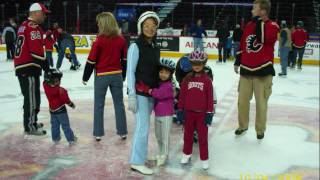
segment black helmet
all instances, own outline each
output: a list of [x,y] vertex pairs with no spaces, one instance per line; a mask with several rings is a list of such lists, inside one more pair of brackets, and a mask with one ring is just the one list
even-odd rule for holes
[[54,84],[54,83],[56,79],[61,80],[61,79],[63,75],[64,74],[60,71],[56,69],[50,69],[49,71],[44,74],[44,81],[49,84]]

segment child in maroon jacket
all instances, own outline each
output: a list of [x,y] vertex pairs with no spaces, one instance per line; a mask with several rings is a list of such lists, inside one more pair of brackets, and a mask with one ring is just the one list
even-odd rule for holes
[[199,51],[195,51],[190,54],[189,58],[192,66],[192,71],[184,79],[182,83],[179,97],[178,108],[178,114],[177,112],[178,119],[185,119],[184,128],[184,139],[183,156],[180,163],[184,164],[188,163],[190,158],[192,154],[193,138],[193,134],[196,128],[198,134],[198,138],[200,153],[200,158],[202,161],[202,166],[205,170],[209,168],[208,147],[208,125],[211,125],[212,121],[213,113],[213,87],[212,82],[208,75],[204,72],[204,67],[207,61],[208,57],[206,53]]
[[45,36],[44,42],[45,46],[46,58],[49,63],[50,67],[53,67],[53,62],[52,55],[53,47],[55,43],[56,42],[52,36],[52,31],[50,30],[49,29],[46,33],[46,38]]
[[70,145],[74,144],[77,140],[70,126],[69,120],[67,112],[65,105],[66,104],[72,108],[74,109],[75,107],[74,103],[70,100],[66,89],[60,87],[60,84],[61,78],[63,74],[59,71],[54,69],[52,69],[47,73],[45,74],[44,78],[43,87],[49,103],[49,107],[51,119],[52,140],[57,143],[61,140],[60,131],[60,124],[64,132],[66,138]]

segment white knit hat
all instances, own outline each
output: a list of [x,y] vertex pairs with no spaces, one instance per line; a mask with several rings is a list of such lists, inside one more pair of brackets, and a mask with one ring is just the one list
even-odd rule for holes
[[141,26],[144,21],[148,18],[154,18],[156,20],[156,24],[158,28],[159,26],[160,20],[156,13],[152,11],[147,11],[142,14],[140,16],[138,20],[137,27],[138,31],[138,35],[142,34],[141,33]]

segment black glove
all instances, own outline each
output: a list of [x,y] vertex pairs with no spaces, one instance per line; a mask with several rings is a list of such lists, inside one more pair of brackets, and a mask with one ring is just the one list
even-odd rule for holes
[[237,53],[236,56],[234,64],[236,66],[240,66],[241,62],[241,53]]
[[207,125],[211,125],[213,117],[213,113],[206,113],[205,120],[205,124]]
[[121,61],[122,69],[122,73],[123,81],[125,81],[126,77],[126,72],[127,66],[126,61],[122,60]]
[[75,105],[72,101],[69,105],[71,108],[75,109]]
[[177,111],[177,121],[183,123],[184,121],[185,116],[184,118],[185,115],[184,114],[184,110],[181,110],[181,109]]

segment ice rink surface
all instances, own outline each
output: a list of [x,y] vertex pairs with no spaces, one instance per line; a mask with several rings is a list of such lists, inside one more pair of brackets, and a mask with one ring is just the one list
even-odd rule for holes
[[[269,101],[267,131],[263,140],[257,140],[254,128],[255,114],[255,105],[254,98],[251,102],[250,121],[251,126],[246,134],[240,137],[235,137],[234,131],[237,127],[237,89],[239,77],[233,71],[233,61],[217,65],[215,60],[208,62],[214,73],[214,85],[216,89],[218,98],[217,112],[214,117],[214,123],[210,129],[209,142],[210,170],[202,171],[199,156],[198,144],[194,144],[192,160],[191,165],[181,166],[179,162],[182,154],[183,135],[181,126],[174,124],[171,133],[170,153],[168,163],[162,167],[156,167],[154,161],[148,161],[147,165],[153,168],[156,172],[153,176],[144,176],[130,170],[128,161],[135,124],[135,120],[132,112],[126,111],[129,135],[127,141],[121,141],[115,130],[115,121],[113,104],[110,92],[107,93],[105,112],[105,128],[106,134],[99,143],[95,141],[92,135],[93,119],[93,85],[94,77],[92,76],[87,86],[82,85],[82,75],[87,55],[77,55],[82,65],[81,69],[75,72],[69,70],[70,63],[65,59],[62,68],[63,73],[62,86],[68,90],[70,98],[76,103],[76,110],[68,109],[71,126],[79,140],[75,146],[69,146],[64,137],[60,143],[56,145],[51,141],[50,120],[47,101],[41,86],[41,111],[39,115],[39,121],[44,123],[48,134],[43,137],[32,137],[23,135],[22,116],[22,107],[23,99],[17,78],[15,77],[13,63],[4,61],[5,57],[4,52],[0,52],[0,175],[0,179],[91,179],[229,179],[240,179],[245,180],[264,179],[303,179],[314,180],[319,179],[319,67],[313,66],[303,66],[302,71],[294,70],[289,70],[286,78],[275,76],[273,80],[273,92]],[[149,138],[149,155],[157,154],[157,146],[154,133],[152,116]],[[275,67],[277,74],[281,67],[276,63]],[[126,95],[126,81],[123,90]],[[127,107],[127,95],[124,100]],[[55,61],[57,56],[53,55]]]

